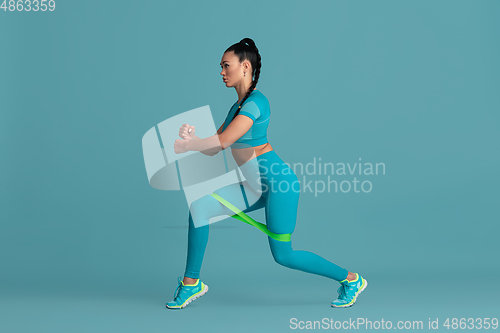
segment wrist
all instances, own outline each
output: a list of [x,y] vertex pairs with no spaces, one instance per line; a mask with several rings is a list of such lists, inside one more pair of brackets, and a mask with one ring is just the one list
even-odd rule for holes
[[186,152],[188,151],[192,151],[192,146],[191,142],[194,140],[186,140],[185,144],[185,148]]

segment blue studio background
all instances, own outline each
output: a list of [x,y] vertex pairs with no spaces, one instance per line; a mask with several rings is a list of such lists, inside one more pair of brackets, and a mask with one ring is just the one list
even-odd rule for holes
[[[0,294],[0,332],[223,332],[292,332],[290,321],[336,320],[417,321],[439,320],[440,329],[446,318],[499,318],[498,212],[500,46],[500,1],[183,1],[56,1],[56,10],[43,12],[0,11]],[[385,163],[385,174],[357,176],[357,180],[372,182],[371,192],[302,192],[292,245],[296,249],[312,251],[366,278],[370,284],[351,309],[335,309],[330,306],[340,284],[327,278],[285,268],[274,262],[264,233],[233,218],[213,224],[201,273],[202,280],[210,286],[209,293],[181,311],[165,310],[165,303],[171,300],[186,261],[188,205],[182,191],[158,191],[148,184],[140,141],[145,132],[161,121],[194,108],[209,105],[218,129],[238,95],[221,81],[219,62],[225,49],[245,37],[253,38],[262,56],[262,71],[257,88],[269,98],[272,115],[267,138],[285,162],[306,164],[321,159],[321,163]],[[249,215],[265,223],[263,210]],[[307,176],[309,180],[327,181],[325,175]],[[331,179],[353,181],[352,174]]]

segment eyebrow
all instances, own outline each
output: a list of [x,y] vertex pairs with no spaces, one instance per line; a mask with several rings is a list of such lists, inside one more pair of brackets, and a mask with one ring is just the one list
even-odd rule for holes
[[219,64],[222,65],[222,63],[226,62],[230,62],[228,61],[224,61]]

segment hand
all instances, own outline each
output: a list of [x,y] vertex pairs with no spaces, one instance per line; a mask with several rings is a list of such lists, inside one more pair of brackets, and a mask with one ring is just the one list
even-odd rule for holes
[[189,141],[194,139],[195,127],[196,126],[191,126],[187,124],[184,124],[180,127],[179,132],[179,136],[183,139]]
[[188,140],[186,140],[176,139],[174,143],[174,150],[176,154],[184,153],[187,152],[186,142],[187,144]]

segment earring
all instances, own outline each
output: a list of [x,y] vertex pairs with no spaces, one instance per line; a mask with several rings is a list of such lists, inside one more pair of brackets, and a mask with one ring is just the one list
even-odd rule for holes
[[246,76],[246,72],[244,72],[244,76]]

